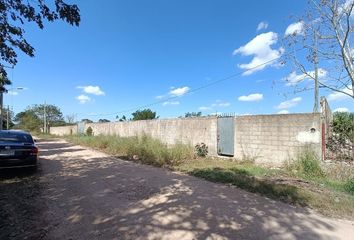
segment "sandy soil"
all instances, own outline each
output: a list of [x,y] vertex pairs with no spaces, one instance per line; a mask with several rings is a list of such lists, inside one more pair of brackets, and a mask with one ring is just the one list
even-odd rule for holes
[[0,171],[0,239],[174,239],[317,239],[354,239],[354,224],[348,221],[326,218],[307,209],[295,207],[232,187],[213,183],[193,177],[171,172],[167,170],[120,160],[79,146],[73,146],[61,140],[50,140],[37,143],[41,150],[40,166],[38,172],[20,171]]

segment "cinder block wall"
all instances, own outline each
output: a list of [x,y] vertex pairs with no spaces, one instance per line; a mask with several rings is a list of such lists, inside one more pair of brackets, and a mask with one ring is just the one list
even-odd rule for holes
[[289,160],[294,157],[304,146],[309,145],[315,150],[319,157],[321,157],[321,132],[320,123],[321,121],[320,114],[290,114],[268,115],[241,116],[235,118],[235,156],[238,157],[251,158],[255,159],[257,163],[265,164],[278,165],[282,164],[284,161]]
[[50,134],[57,135],[57,136],[61,136],[68,135],[77,134],[77,125],[73,125],[69,126],[54,127],[50,127]]
[[[254,115],[248,116],[239,116],[234,118],[235,127],[234,138],[234,157],[239,159],[246,158],[253,158],[260,164],[279,165],[295,156],[304,146],[309,145],[321,156],[321,118],[320,114],[305,113],[305,114]],[[118,135],[122,137],[137,136],[137,135],[146,134],[168,144],[173,144],[179,142],[193,145],[203,142],[208,146],[210,155],[217,156],[217,117],[211,117],[209,118],[198,118],[154,120],[101,123],[89,123],[85,124],[85,128],[92,127],[94,135]],[[52,127],[50,130],[52,134],[59,135],[64,135],[77,132],[77,126],[70,126],[66,127]]]
[[215,118],[194,118],[178,119],[156,120],[131,121],[127,122],[96,123],[90,123],[86,124],[85,128],[92,127],[94,135],[118,135],[122,137],[127,137],[145,134],[168,144],[172,144],[180,142],[186,144],[190,144],[194,146],[195,144],[203,142],[209,147],[209,153],[212,155],[216,155],[217,141],[217,119]]

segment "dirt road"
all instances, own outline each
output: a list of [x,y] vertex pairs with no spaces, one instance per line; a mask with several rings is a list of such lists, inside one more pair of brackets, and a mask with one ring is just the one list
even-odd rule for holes
[[110,157],[102,153],[71,145],[61,140],[53,140],[38,143],[41,150],[40,170],[36,173],[11,171],[0,171],[0,239],[180,239],[322,239],[354,239],[354,225],[349,222],[325,218],[305,209],[297,208],[231,187],[205,181],[200,179],[171,172],[167,170],[128,162]]

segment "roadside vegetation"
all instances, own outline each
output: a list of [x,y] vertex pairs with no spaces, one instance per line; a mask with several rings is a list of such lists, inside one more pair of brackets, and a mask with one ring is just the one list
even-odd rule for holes
[[138,161],[142,163],[160,167],[172,167],[180,164],[184,161],[186,161],[194,157],[193,147],[178,143],[171,146],[162,143],[158,140],[146,136],[132,137],[102,136],[92,136],[92,132],[86,136],[67,136],[66,139],[73,143],[86,146],[103,151],[107,153],[124,159],[128,159]]
[[207,146],[201,143],[193,148],[184,144],[166,145],[155,139],[145,136],[124,138],[116,136],[80,136],[74,135],[64,137],[70,142],[100,150],[114,156],[133,161],[160,167],[164,167],[211,181],[236,186],[250,192],[258,193],[273,199],[280,200],[291,204],[310,207],[326,215],[332,216],[343,217],[354,220],[354,169],[348,170],[344,174],[334,175],[328,174],[334,169],[324,169],[320,164],[314,152],[309,148],[304,148],[290,164],[286,164],[284,168],[268,168],[256,165],[251,161],[231,160],[207,157]]

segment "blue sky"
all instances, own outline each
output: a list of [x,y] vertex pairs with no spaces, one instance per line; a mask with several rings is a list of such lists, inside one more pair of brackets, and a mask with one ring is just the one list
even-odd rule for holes
[[[46,25],[45,30],[39,30],[33,25],[27,24],[26,38],[36,48],[36,57],[31,58],[19,53],[19,62],[13,71],[8,71],[14,82],[13,87],[25,87],[24,90],[13,91],[6,95],[4,104],[12,106],[15,112],[21,111],[29,105],[46,102],[60,107],[64,115],[77,114],[77,120],[84,118],[96,120],[100,118],[115,119],[116,113],[159,101],[161,102],[150,107],[162,118],[178,117],[192,111],[202,111],[204,115],[218,112],[244,114],[270,114],[280,112],[311,112],[313,107],[312,92],[304,92],[294,95],[292,86],[287,86],[283,79],[291,73],[293,69],[290,63],[280,67],[276,62],[256,71],[246,71],[258,63],[282,55],[281,41],[288,27],[296,21],[289,16],[300,16],[307,7],[307,0],[287,1],[270,0],[266,1],[255,0],[241,1],[225,0],[221,1],[209,0],[190,1],[186,0],[155,0],[149,1],[123,0],[71,0],[80,6],[82,21],[79,29],[60,22]],[[343,108],[354,111],[352,100],[336,95],[330,95],[330,105],[332,109]],[[194,92],[189,91],[234,74],[240,74],[236,77]],[[331,93],[322,90],[321,95],[327,96]],[[119,114],[129,116],[132,111]],[[293,74],[293,79],[300,75]]]

